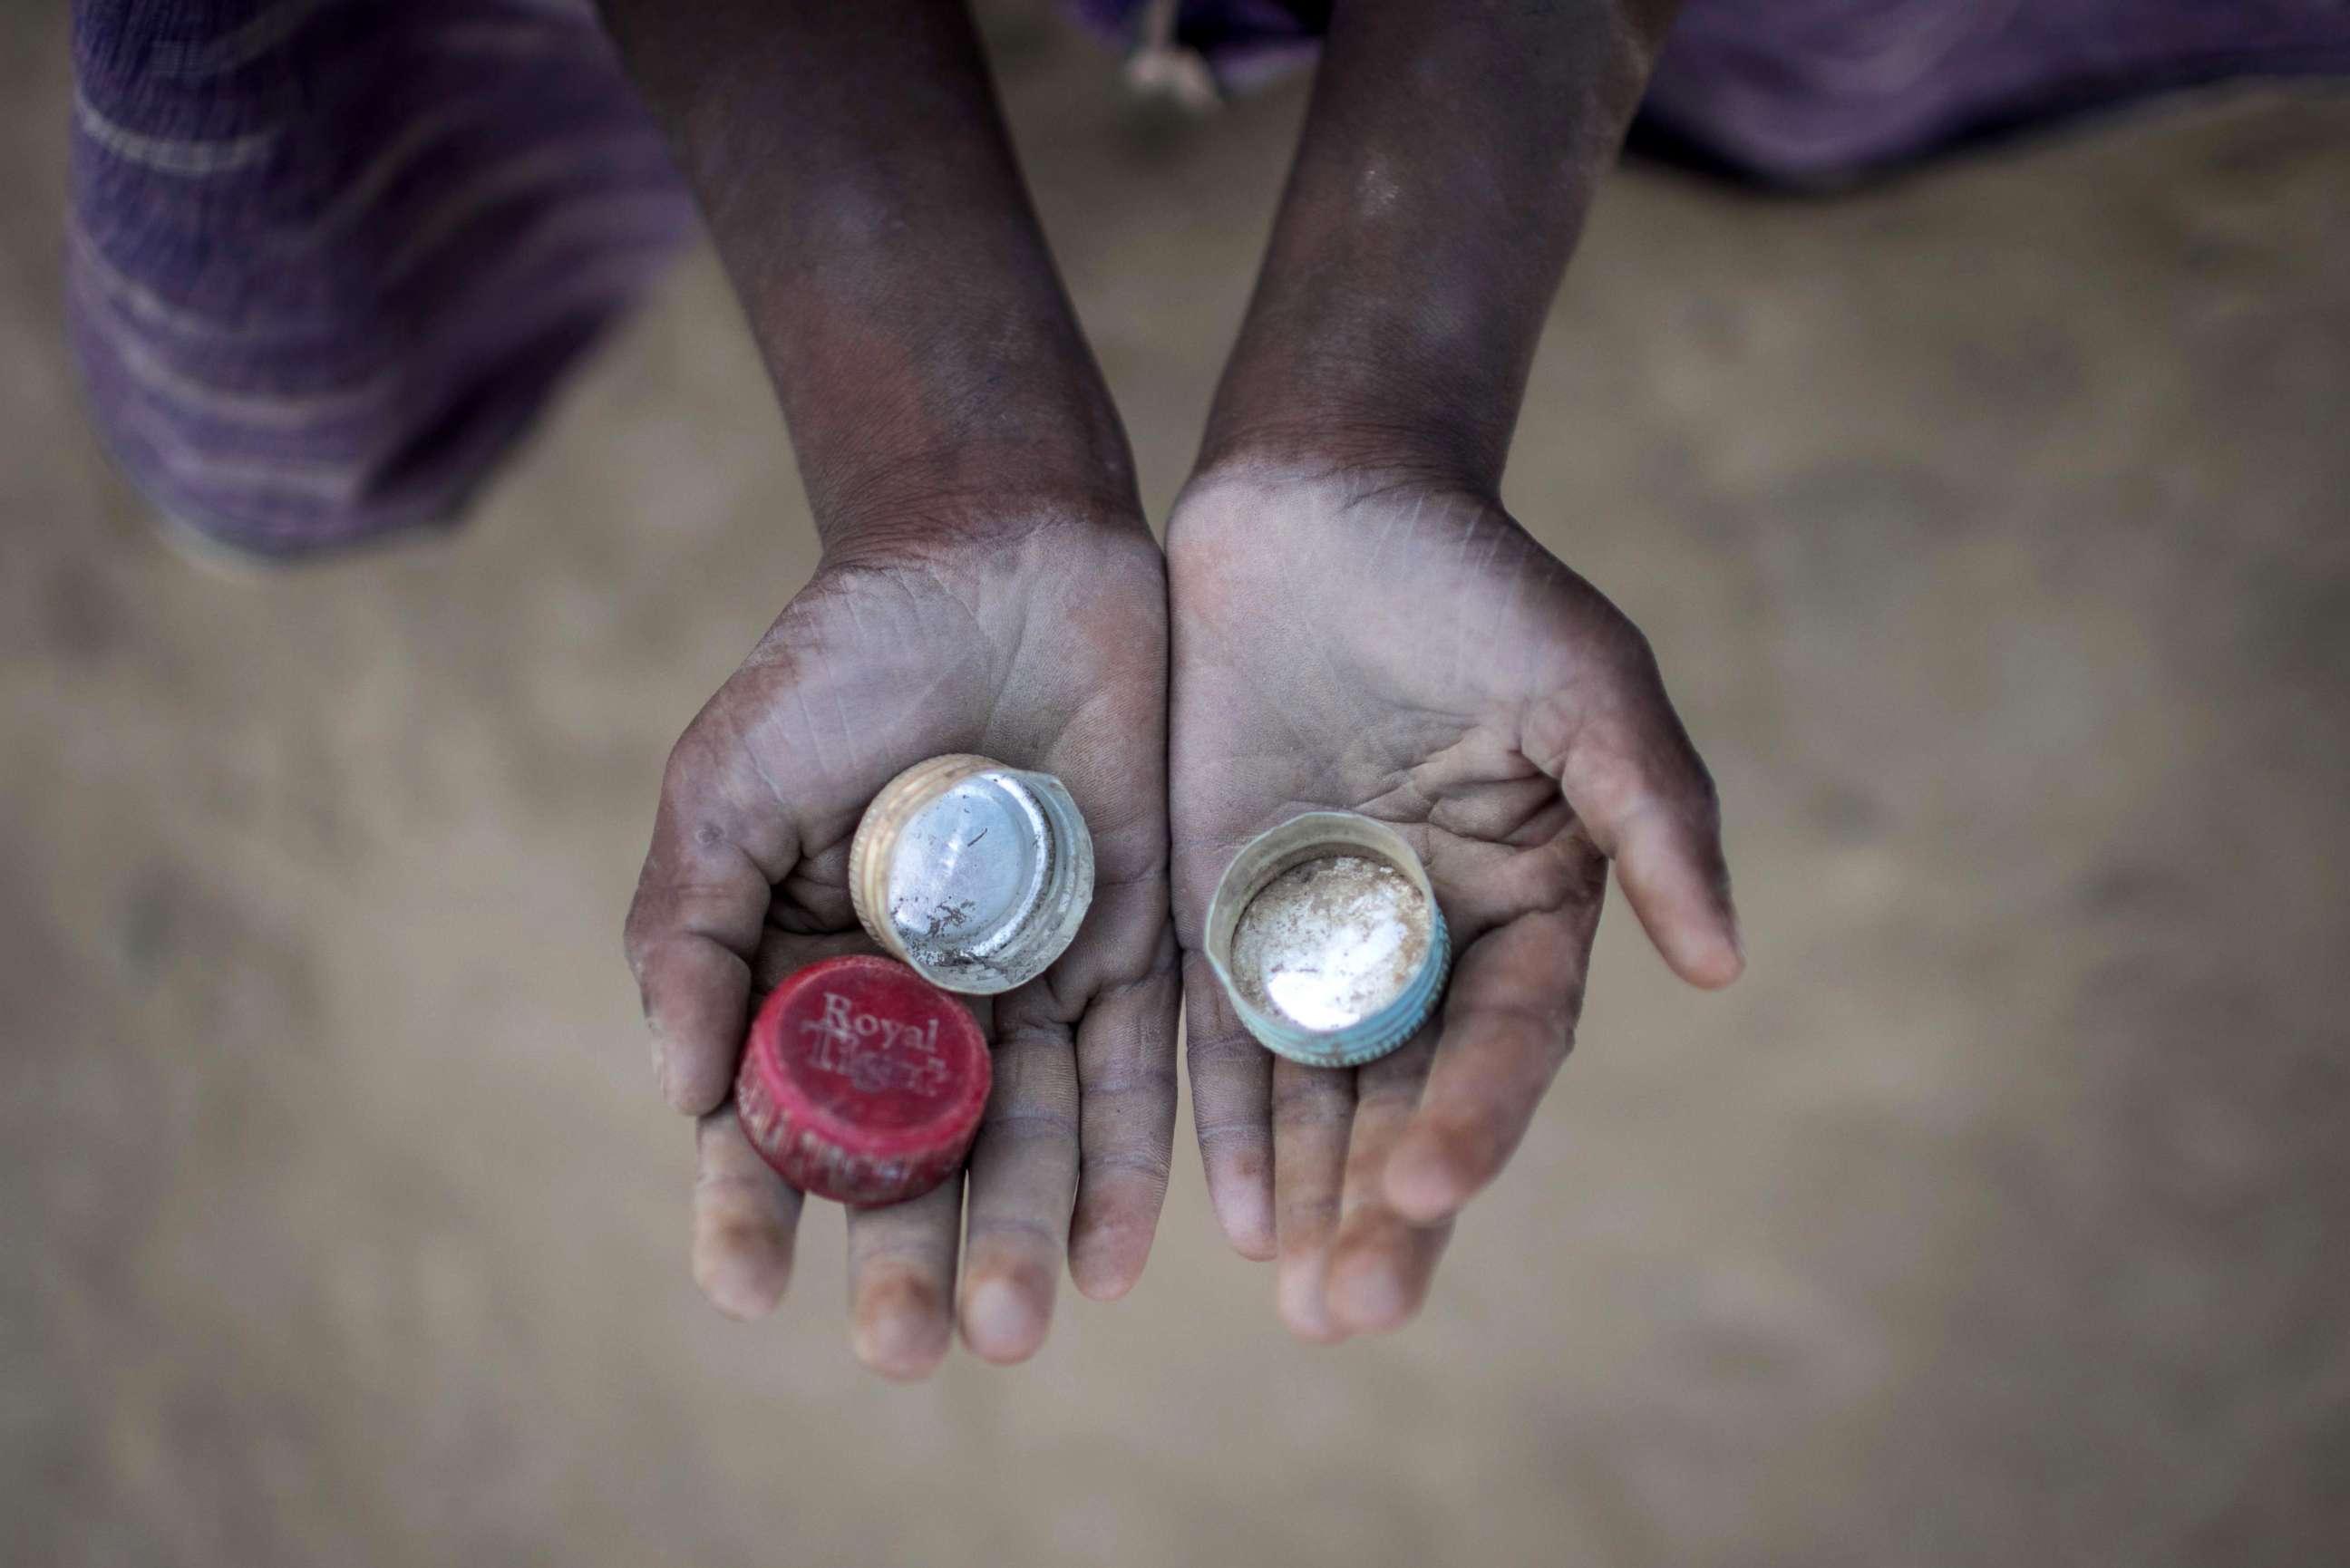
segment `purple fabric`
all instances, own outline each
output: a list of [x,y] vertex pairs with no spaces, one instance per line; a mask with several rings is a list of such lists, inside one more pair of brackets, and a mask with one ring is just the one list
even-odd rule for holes
[[[585,0],[77,0],[68,317],[96,416],[130,476],[171,517],[248,550],[313,552],[452,518],[586,348],[638,296],[692,223],[690,205]],[[1919,155],[1960,135],[2164,86],[2233,74],[2350,70],[2350,7],[2337,0],[1692,0],[1654,80],[1643,122],[1711,159],[1771,182],[1819,183]],[[1067,0],[1084,21],[1129,43],[1169,42],[1201,52],[1228,86],[1310,58],[1329,0],[1189,0],[1175,13],[1172,40],[1142,40],[1147,0]]]
[[174,520],[257,553],[315,551],[452,517],[581,350],[641,289],[691,223],[691,205],[583,0],[79,0],[75,14],[76,97],[68,314],[94,411],[128,473]]
[[[1644,130],[1752,179],[1785,186],[1835,183],[1931,152],[1957,140],[2171,87],[2241,75],[2337,74],[2350,70],[2350,3],[2328,0],[1689,0],[1652,80],[1641,117]],[[1176,16],[1173,43],[1201,54],[1227,87],[1239,87],[1301,57],[1326,25],[1331,0],[1185,0]],[[1130,45],[1140,45],[1149,0],[1066,0],[1090,26]]]
[[1729,0],[1690,0],[1653,78],[1641,116],[1645,124],[1733,170],[1784,185],[1833,184],[1925,155],[1968,136],[2005,130],[2166,88],[2235,76],[2340,73],[2350,69],[2350,6],[2334,0],[1788,0],[1766,6]]

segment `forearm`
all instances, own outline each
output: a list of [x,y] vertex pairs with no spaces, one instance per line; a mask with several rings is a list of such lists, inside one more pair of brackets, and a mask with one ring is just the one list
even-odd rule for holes
[[1201,464],[1248,457],[1375,462],[1487,489],[1498,483],[1543,323],[1599,179],[1612,163],[1678,0],[1500,0],[1433,5],[1424,0],[1338,0],[1305,129],[1253,302],[1211,413]]
[[993,99],[977,39],[961,0],[602,0],[608,23],[639,88],[665,125],[749,317],[783,404],[818,525],[832,548],[859,529],[926,526],[938,514],[1072,505],[1119,515],[1134,510],[1131,462],[1121,429],[1049,256]]

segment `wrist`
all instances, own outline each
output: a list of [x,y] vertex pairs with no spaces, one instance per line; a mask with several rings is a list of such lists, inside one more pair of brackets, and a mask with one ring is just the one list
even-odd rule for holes
[[1098,556],[1159,553],[1129,483],[1123,491],[1036,483],[1032,477],[997,481],[969,476],[935,486],[920,487],[900,477],[887,489],[871,492],[816,520],[826,566],[890,569],[983,556],[999,563],[1023,558],[1028,546],[1049,537],[1055,566],[1075,569]]
[[1028,406],[972,431],[953,425],[916,433],[886,420],[868,423],[871,434],[863,441],[811,442],[804,421],[791,428],[817,535],[832,551],[879,528],[897,535],[936,534],[943,538],[983,536],[1031,517],[1084,522],[1103,526],[1143,526],[1130,455],[1113,413],[1094,421],[1077,409],[1064,412]]
[[[1303,169],[1294,182],[1240,337],[1219,389],[1203,442],[1203,463],[1250,452],[1282,460],[1412,467],[1477,489],[1497,486],[1567,242],[1521,247],[1511,232],[1517,219],[1464,208],[1446,193],[1454,178],[1442,169],[1401,170],[1388,164],[1393,202],[1376,219],[1364,219],[1351,196],[1368,175]],[[1582,213],[1580,192],[1551,192],[1549,217],[1570,234]]]
[[1514,379],[1483,366],[1447,367],[1400,334],[1384,334],[1357,321],[1322,330],[1298,331],[1252,320],[1219,388],[1195,467],[1197,472],[1253,472],[1278,477],[1361,475],[1385,483],[1413,481],[1437,487],[1482,492],[1497,490],[1519,404]]
[[1612,160],[1673,6],[1669,0],[1592,0],[1570,7],[1511,2],[1482,8],[1479,26],[1463,27],[1446,7],[1399,2],[1346,5],[1335,11],[1302,140],[1249,311],[1212,412],[1201,463],[1212,467],[1248,453],[1292,463],[1328,460],[1419,471],[1451,484],[1488,493],[1497,485],[1548,308],[1601,175]]
[[1221,396],[1194,466],[1194,479],[1250,476],[1277,480],[1357,476],[1366,482],[1405,483],[1484,494],[1497,491],[1515,417],[1515,401],[1482,414],[1461,407],[1460,399],[1432,389],[1417,393],[1391,385],[1359,390],[1334,387],[1326,379],[1309,398],[1253,389],[1245,397]]
[[852,549],[868,536],[946,543],[1008,526],[994,520],[1032,515],[1111,517],[1136,513],[1131,461],[1104,381],[1084,340],[1036,222],[997,109],[978,39],[962,0],[879,0],[858,6],[728,0],[715,5],[662,5],[655,0],[601,0],[636,79],[667,126],[770,370],[827,552]]

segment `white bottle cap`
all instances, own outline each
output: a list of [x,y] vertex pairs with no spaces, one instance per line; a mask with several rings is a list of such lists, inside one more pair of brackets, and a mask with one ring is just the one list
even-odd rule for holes
[[852,842],[847,882],[858,921],[882,948],[943,989],[969,994],[993,994],[1013,989],[1040,974],[1072,941],[1091,902],[1095,859],[1089,832],[1066,788],[1050,774],[1014,769],[984,757],[950,753],[914,765],[887,784],[869,805]]

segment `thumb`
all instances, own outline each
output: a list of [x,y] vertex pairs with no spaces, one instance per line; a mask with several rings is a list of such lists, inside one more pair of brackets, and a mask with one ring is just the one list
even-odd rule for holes
[[1524,724],[1521,749],[1556,781],[1597,846],[1614,861],[1619,882],[1653,944],[1676,973],[1691,983],[1712,990],[1731,983],[1743,970],[1744,959],[1722,843],[1718,796],[1710,774],[1670,702],[1652,652],[1641,633],[1625,623],[1625,646],[1602,672],[1586,672],[1534,704]]

